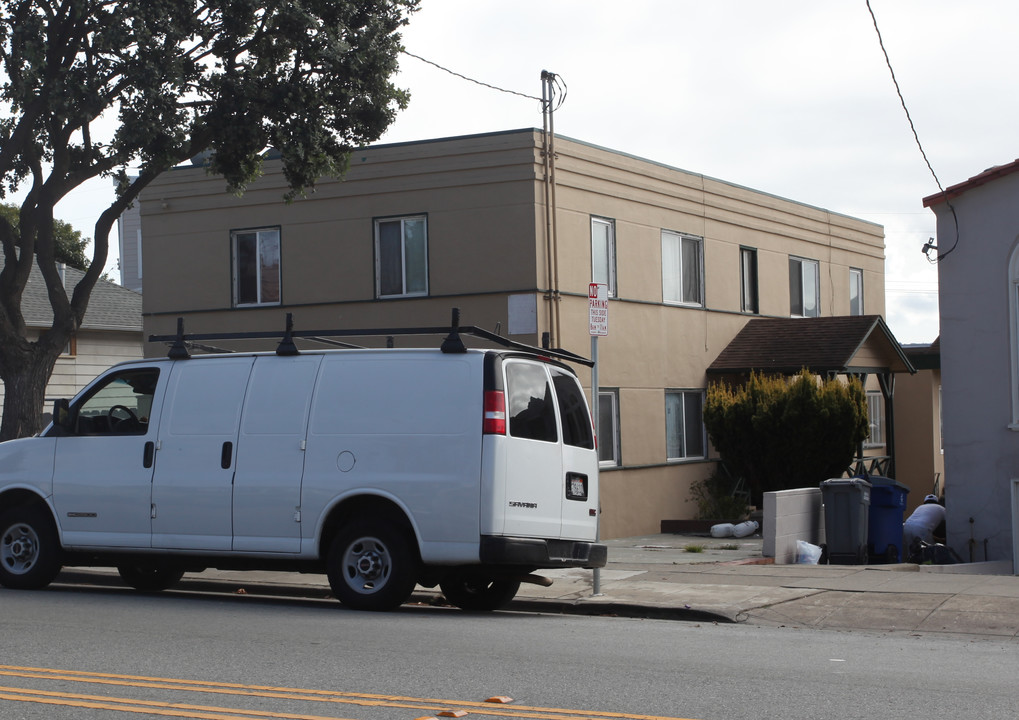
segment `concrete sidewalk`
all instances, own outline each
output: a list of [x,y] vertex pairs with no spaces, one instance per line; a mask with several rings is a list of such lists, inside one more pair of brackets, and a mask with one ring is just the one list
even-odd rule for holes
[[609,565],[601,571],[601,595],[592,595],[592,571],[546,571],[556,582],[549,588],[523,585],[517,602],[554,599],[590,611],[602,610],[635,615],[702,618],[759,625],[986,636],[1015,639],[1019,636],[1019,577],[1002,574],[1011,571],[1010,562],[946,566],[920,566],[913,564],[858,566],[832,565],[775,565],[761,555],[761,537],[717,539],[697,536],[656,535],[605,541],[609,548]]
[[[539,572],[555,581],[550,588],[524,584],[509,609],[528,611],[683,619],[759,625],[917,633],[940,633],[1019,640],[1019,580],[1005,563],[941,566],[919,566],[911,564],[863,566],[825,565],[775,565],[762,556],[761,537],[719,539],[668,534],[605,541],[609,549],[609,565],[600,571],[600,594],[594,594],[594,571],[565,569]],[[178,589],[208,590],[236,594],[328,597],[330,592],[325,576],[262,572],[209,571],[186,575]],[[56,582],[120,583],[113,570],[67,569]],[[431,605],[444,603],[440,592],[419,587],[410,602]]]

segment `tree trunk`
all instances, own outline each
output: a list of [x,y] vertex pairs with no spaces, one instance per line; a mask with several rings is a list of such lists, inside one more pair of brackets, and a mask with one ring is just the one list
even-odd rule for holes
[[32,343],[27,350],[22,348],[12,353],[5,350],[2,364],[4,389],[3,417],[0,426],[0,441],[35,435],[43,429],[42,416],[44,409],[46,387],[60,350],[51,351],[40,345]]

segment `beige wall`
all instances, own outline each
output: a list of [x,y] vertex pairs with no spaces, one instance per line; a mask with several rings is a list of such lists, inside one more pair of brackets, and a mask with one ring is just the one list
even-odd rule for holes
[[925,495],[933,492],[936,477],[940,478],[942,494],[945,486],[944,457],[941,446],[940,407],[941,370],[920,370],[914,375],[899,375],[896,380],[895,401],[896,479],[911,488],[907,498],[907,516],[917,506],[921,504]]
[[[284,313],[293,311],[298,329],[446,324],[451,306],[463,308],[463,323],[509,332],[509,296],[530,294],[537,310],[537,333],[513,337],[534,344],[550,326],[541,135],[539,131],[521,131],[357,150],[345,182],[321,181],[314,195],[287,206],[280,201],[285,189],[277,163],[267,162],[265,175],[239,199],[224,193],[224,182],[195,167],[165,173],[142,194],[146,333],[172,333],[177,315],[186,315],[187,332],[282,328]],[[601,387],[619,388],[622,467],[603,472],[603,538],[658,532],[661,520],[691,518],[690,485],[712,471],[710,459],[666,462],[665,390],[706,388],[705,369],[749,319],[739,312],[739,246],[758,248],[761,313],[783,317],[789,316],[789,254],[815,259],[819,262],[821,314],[847,314],[849,267],[865,270],[865,312],[884,312],[883,230],[880,226],[576,141],[558,137],[556,175],[559,314],[561,321],[557,345],[586,355],[589,351],[587,286],[591,279],[591,215],[615,221],[618,294],[610,303],[610,335],[599,341]],[[424,299],[374,300],[373,217],[420,213],[428,216],[430,294]],[[231,309],[230,230],[263,226],[281,226],[283,303],[278,307]],[[664,229],[703,237],[705,307],[685,307],[662,303],[661,233]],[[581,367],[580,376],[589,387],[590,373]]]

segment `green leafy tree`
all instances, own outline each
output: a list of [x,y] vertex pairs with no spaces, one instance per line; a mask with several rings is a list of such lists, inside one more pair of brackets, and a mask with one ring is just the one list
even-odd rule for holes
[[[83,271],[87,270],[90,263],[86,254],[89,239],[85,237],[69,223],[61,220],[55,219],[53,223],[53,236],[55,260]],[[13,204],[5,203],[0,203],[0,217],[17,230],[19,223],[19,207]]]
[[[225,176],[228,190],[238,193],[259,174],[262,152],[269,146],[279,151],[289,186],[288,201],[314,187],[317,178],[342,175],[351,149],[377,140],[409,98],[391,83],[401,48],[399,30],[417,8],[418,0],[0,0],[0,58],[4,72],[0,87],[0,199],[27,185],[16,223],[0,216],[0,378],[6,387],[0,441],[38,432],[46,384],[61,350],[83,321],[91,293],[107,261],[109,233],[115,220],[162,171],[208,151],[210,171]],[[116,199],[97,213],[92,254],[82,281],[65,291],[59,277],[54,205],[75,188],[94,177],[117,178]],[[53,325],[30,340],[20,303],[33,260],[43,274],[54,315]]]
[[709,387],[704,409],[704,419],[711,441],[731,473],[746,479],[756,503],[764,492],[803,487],[815,487],[825,479],[839,477],[850,464],[858,446],[869,433],[866,397],[861,384],[856,378],[845,381],[833,378],[822,381],[804,369],[795,378],[769,377],[754,372],[744,386],[732,387],[722,384]]

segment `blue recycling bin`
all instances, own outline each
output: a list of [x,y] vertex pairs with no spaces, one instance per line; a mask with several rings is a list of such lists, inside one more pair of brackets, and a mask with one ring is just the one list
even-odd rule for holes
[[903,527],[906,498],[910,488],[893,479],[870,475],[871,493],[868,523],[868,547],[869,561],[873,563],[893,563],[902,562],[903,552]]

